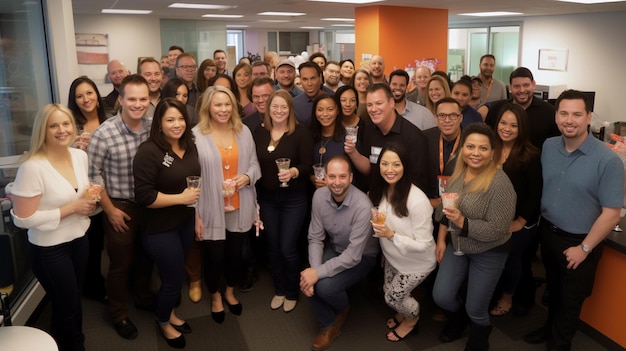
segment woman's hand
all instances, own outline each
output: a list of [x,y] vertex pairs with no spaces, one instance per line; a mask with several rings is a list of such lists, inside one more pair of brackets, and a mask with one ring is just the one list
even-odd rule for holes
[[195,227],[194,229],[195,233],[195,237],[196,241],[202,241],[203,239],[203,230],[204,230],[202,221],[200,217],[196,211],[195,220]]
[[435,251],[437,262],[440,263],[442,262],[445,251],[447,246],[445,240],[443,241],[438,241],[436,245],[436,249]]
[[84,196],[72,203],[72,212],[83,216],[87,216],[92,213],[96,209],[97,201]]
[[384,224],[376,224],[372,222],[372,224],[375,233],[378,237],[391,239],[395,234],[396,233]]
[[458,209],[454,207],[444,207],[443,212],[446,216],[448,220],[455,224],[458,228],[463,228],[465,218],[459,209]]
[[184,205],[192,205],[196,203],[197,203],[199,196],[200,192],[200,188],[185,188],[181,194],[180,192],[181,202]]
[[526,223],[526,220],[521,217],[519,217],[517,218],[511,222],[509,229],[509,232],[513,233],[519,231],[523,228]]
[[236,189],[238,190],[247,186],[250,185],[250,179],[248,175],[242,174],[237,174],[237,175],[232,178],[232,179],[236,184]]
[[314,179],[313,180],[314,185],[316,188],[317,189],[327,186],[326,180],[324,179],[318,179],[313,176]]
[[350,140],[346,139],[344,142],[344,152],[348,155],[349,155],[356,151],[356,144]]
[[280,182],[288,183],[294,176],[292,169],[294,169],[294,167],[281,171],[278,173],[278,178]]

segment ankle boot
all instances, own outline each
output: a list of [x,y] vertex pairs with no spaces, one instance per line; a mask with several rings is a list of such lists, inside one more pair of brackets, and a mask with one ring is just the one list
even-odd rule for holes
[[460,311],[454,312],[444,311],[447,321],[442,331],[439,336],[439,340],[444,343],[451,342],[458,339],[462,337],[465,330],[467,326],[469,319],[463,307]]
[[489,348],[489,344],[488,339],[493,327],[491,325],[485,326],[479,325],[472,322],[470,324],[470,330],[468,340],[464,351],[487,351]]

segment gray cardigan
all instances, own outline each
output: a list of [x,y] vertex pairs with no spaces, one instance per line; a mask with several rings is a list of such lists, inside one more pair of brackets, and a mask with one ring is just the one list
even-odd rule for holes
[[[192,129],[194,134],[201,168],[201,191],[196,210],[204,225],[203,240],[224,240],[226,227],[225,220],[223,189],[223,177],[221,155],[210,134],[202,135],[197,126]],[[261,174],[254,141],[248,127],[244,125],[241,131],[235,135],[238,148],[238,174],[246,174],[250,179],[250,185],[239,190],[240,203],[238,221],[238,227],[244,230],[250,229],[257,217],[256,212],[256,195],[255,184]]]
[[[509,228],[515,214],[516,198],[516,193],[508,177],[502,170],[498,169],[487,191],[475,193],[468,193],[471,183],[465,184],[461,177],[448,185],[448,191],[459,193],[458,207],[467,220],[467,237],[461,235],[461,229],[455,226],[452,236],[452,243],[455,249],[459,242],[461,251],[468,254],[474,254],[481,253],[505,244],[512,237]],[[439,221],[443,216],[441,204],[436,211],[436,217]]]

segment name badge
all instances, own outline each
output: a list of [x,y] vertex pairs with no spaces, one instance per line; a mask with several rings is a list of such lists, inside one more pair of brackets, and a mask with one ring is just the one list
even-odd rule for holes
[[445,188],[447,187],[450,177],[451,176],[446,176],[441,175],[437,176],[439,195],[440,197],[445,192]]
[[375,146],[371,146],[369,159],[371,164],[375,164],[378,162],[378,158],[382,150],[382,147]]

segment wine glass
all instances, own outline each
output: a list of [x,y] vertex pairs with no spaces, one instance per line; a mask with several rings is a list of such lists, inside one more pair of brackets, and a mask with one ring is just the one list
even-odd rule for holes
[[[442,204],[443,208],[456,208],[456,204],[459,196],[458,193],[450,192],[446,192],[442,194]],[[457,235],[457,239],[456,248],[453,254],[459,256],[465,255],[460,249],[460,239]],[[454,224],[451,220],[449,222],[447,231],[450,233],[454,233]]]
[[[187,186],[188,188],[193,189],[200,188],[201,181],[201,177],[199,176],[187,176],[186,178]],[[196,205],[196,203],[189,205],[186,206],[191,207],[195,207]]]
[[[291,160],[288,158],[280,158],[275,161],[279,172],[286,171],[284,170],[289,170]],[[279,187],[287,187],[290,185],[286,182],[282,182]]]
[[227,205],[223,208],[227,211],[231,211],[235,209],[232,205],[231,203],[231,199],[232,195],[234,195],[236,188],[236,182],[231,179],[227,179],[223,181],[223,186],[224,196],[227,197]]

